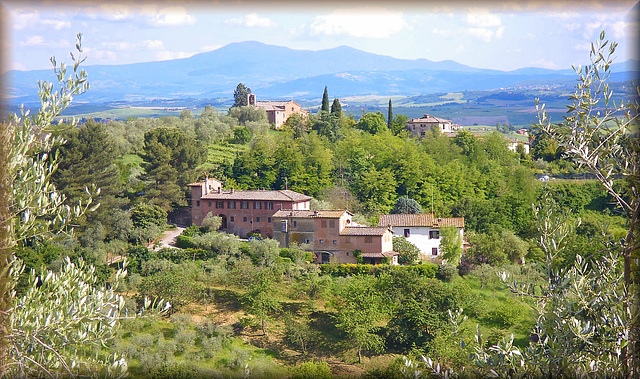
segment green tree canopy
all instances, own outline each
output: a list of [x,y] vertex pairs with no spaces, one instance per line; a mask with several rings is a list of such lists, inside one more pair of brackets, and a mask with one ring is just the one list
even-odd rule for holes
[[379,112],[374,113],[368,113],[363,115],[360,119],[356,125],[357,128],[372,134],[377,134],[381,132],[387,128],[387,125],[385,121],[384,116]]
[[402,196],[397,199],[393,209],[391,212],[393,214],[419,214],[423,213],[423,209],[417,201],[406,196]]
[[398,260],[398,264],[412,264],[418,261],[420,252],[419,248],[412,243],[407,240],[404,236],[393,236],[393,250],[399,253]]
[[236,88],[234,92],[234,102],[233,107],[247,106],[248,104],[248,95],[251,94],[251,89],[247,87],[242,83],[239,83]]

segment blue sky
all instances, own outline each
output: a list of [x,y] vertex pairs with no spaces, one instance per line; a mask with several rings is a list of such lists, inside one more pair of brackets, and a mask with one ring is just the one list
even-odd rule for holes
[[0,0],[6,16],[3,20],[4,30],[1,46],[4,62],[3,71],[14,70],[50,69],[49,56],[63,61],[73,49],[76,33],[83,33],[87,65],[106,64],[121,64],[181,58],[216,49],[230,43],[250,40],[297,49],[318,50],[346,45],[369,52],[407,59],[425,58],[433,61],[452,60],[475,67],[510,70],[526,67],[565,69],[574,64],[587,64],[590,43],[596,39],[602,29],[606,30],[608,39],[618,41],[617,62],[637,57],[639,29],[637,17],[632,16],[631,10],[639,8],[635,1],[488,1],[466,2],[452,0],[435,2],[371,1],[316,2],[306,3],[290,1],[276,2],[237,1],[119,2],[80,1],[58,2],[45,1],[29,2]]

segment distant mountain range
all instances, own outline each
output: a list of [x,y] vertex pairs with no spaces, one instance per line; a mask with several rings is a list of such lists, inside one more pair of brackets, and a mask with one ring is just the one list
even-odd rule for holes
[[[85,102],[137,101],[141,100],[187,98],[220,98],[231,97],[237,84],[242,82],[262,99],[313,99],[321,97],[325,84],[333,97],[372,95],[416,95],[443,92],[457,92],[465,90],[487,90],[522,85],[541,85],[571,83],[577,77],[572,69],[552,70],[537,68],[525,68],[512,71],[504,71],[474,68],[450,60],[437,62],[425,59],[407,60],[369,53],[345,46],[320,51],[298,50],[255,42],[231,43],[214,51],[197,54],[189,58],[122,65],[103,65],[85,66],[92,89],[77,100]],[[29,71],[10,71],[4,74],[11,104],[37,102],[37,80],[55,81],[52,69]],[[637,60],[613,64],[611,81],[623,81],[640,78]]]

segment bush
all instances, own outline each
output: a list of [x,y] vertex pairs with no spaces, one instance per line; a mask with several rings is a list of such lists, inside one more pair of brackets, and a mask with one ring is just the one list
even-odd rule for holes
[[487,321],[499,326],[506,327],[510,327],[516,324],[522,315],[524,311],[522,304],[511,299],[508,300],[500,304],[489,312],[487,317]]
[[436,276],[439,279],[446,282],[451,282],[457,275],[457,268],[455,265],[447,264],[443,264],[439,266]]
[[330,368],[326,362],[314,363],[316,362],[309,361],[296,366],[291,369],[291,378],[294,379],[327,379],[332,378]]
[[457,267],[458,271],[458,274],[461,276],[465,276],[470,272],[471,272],[473,268],[469,262],[463,260],[460,263]]

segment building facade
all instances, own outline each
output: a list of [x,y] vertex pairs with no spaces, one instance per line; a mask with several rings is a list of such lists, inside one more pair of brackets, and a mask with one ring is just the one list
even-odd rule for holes
[[295,244],[300,245],[306,250],[313,251],[316,257],[316,263],[358,263],[358,256],[353,254],[357,251],[360,252],[364,263],[377,264],[388,261],[392,264],[397,264],[397,253],[393,252],[392,233],[390,229],[385,227],[368,227],[360,225],[352,221],[352,214],[343,210],[321,210],[317,211],[303,210],[280,210],[273,215],[274,226],[274,239],[278,240],[281,247],[289,247]]
[[249,94],[247,100],[247,105],[266,110],[268,121],[278,129],[286,122],[290,115],[297,113],[308,117],[308,112],[301,109],[301,106],[292,100],[284,101],[257,101],[255,94]]
[[274,224],[273,215],[279,210],[309,210],[311,197],[291,190],[260,190],[236,191],[232,188],[228,191],[222,190],[222,183],[214,179],[207,179],[203,181],[189,184],[191,191],[191,202],[192,224],[199,226],[208,214],[221,217],[222,221],[221,230],[244,238],[251,233],[258,233],[267,237],[273,237]]
[[410,119],[406,123],[406,127],[411,133],[411,137],[417,138],[421,138],[425,136],[432,130],[437,130],[443,133],[453,133],[452,121],[429,115],[425,114],[423,117]]
[[464,236],[464,218],[437,218],[431,213],[425,214],[395,214],[381,215],[378,224],[379,227],[387,227],[391,228],[395,236],[403,236],[420,249],[420,260],[436,260],[440,259],[441,252],[440,245],[440,229],[449,226],[455,226],[458,230],[462,247]]

